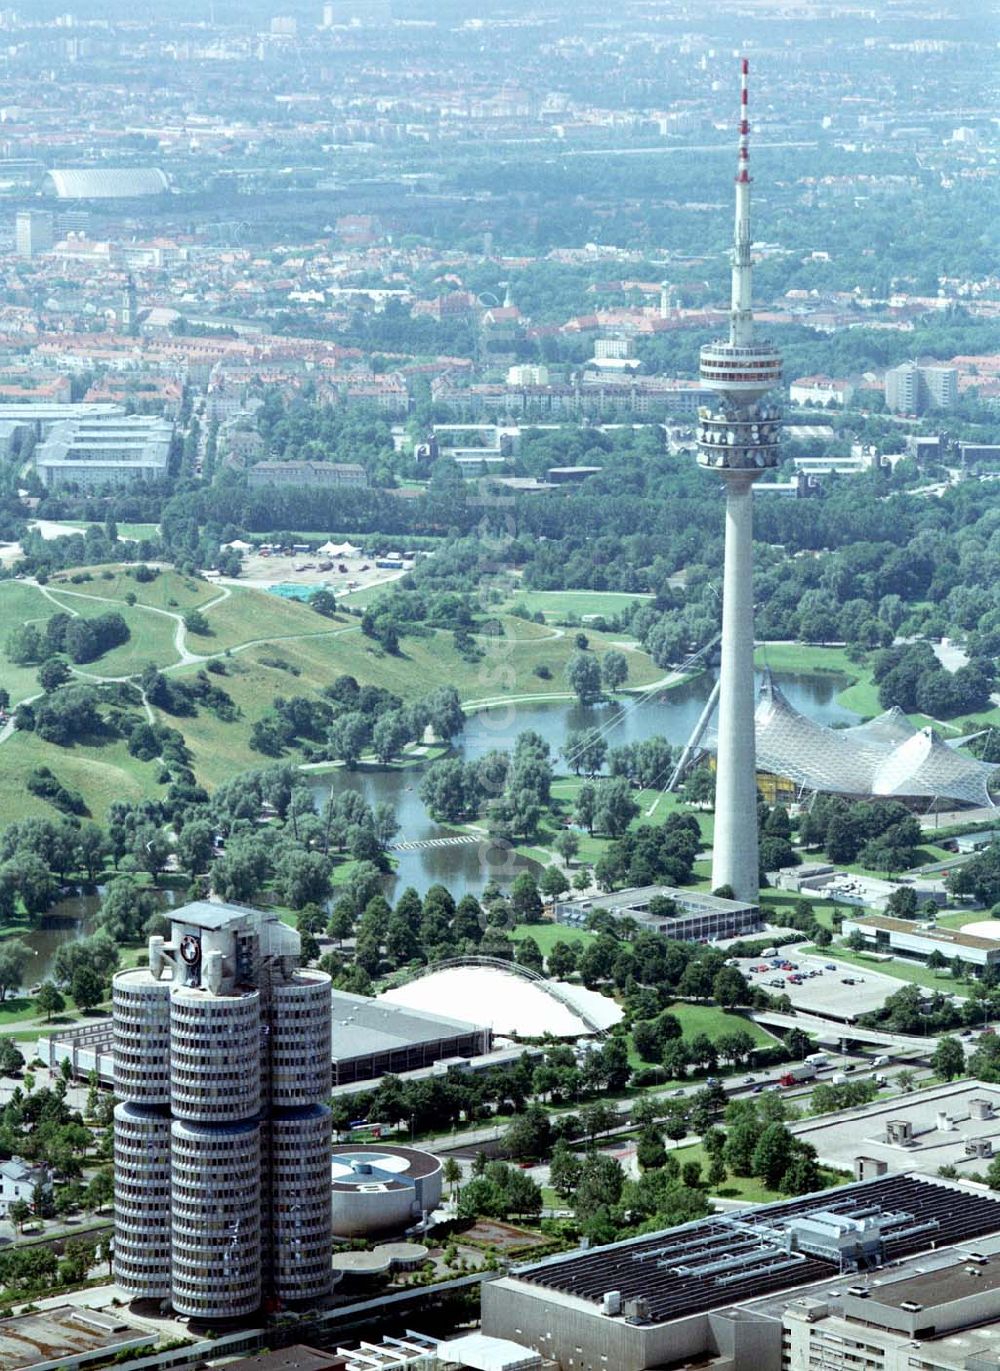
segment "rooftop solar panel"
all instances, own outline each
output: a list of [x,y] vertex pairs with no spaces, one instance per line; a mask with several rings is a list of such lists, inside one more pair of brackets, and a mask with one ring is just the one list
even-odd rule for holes
[[900,1175],[702,1220],[656,1234],[516,1269],[512,1274],[520,1280],[599,1304],[606,1291],[619,1291],[624,1301],[644,1298],[651,1322],[665,1322],[680,1314],[697,1313],[838,1275],[840,1265],[811,1249],[808,1253],[781,1251],[775,1239],[795,1217],[829,1215],[881,1219],[879,1250],[884,1257],[898,1258],[937,1245],[1000,1231],[1000,1199],[971,1193],[924,1178]]

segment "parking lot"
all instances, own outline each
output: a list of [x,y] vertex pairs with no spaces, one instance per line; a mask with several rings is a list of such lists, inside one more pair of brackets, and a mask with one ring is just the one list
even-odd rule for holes
[[[802,956],[793,948],[784,954],[795,970],[785,971],[772,966],[773,959],[758,958],[740,959],[738,965],[751,984],[761,986],[772,994],[786,993],[796,1008],[833,1016],[848,1021],[862,1014],[880,1008],[888,995],[902,988],[905,982],[869,969],[863,969],[822,956]],[[767,969],[762,972],[754,969],[766,965]],[[792,980],[793,976],[802,978],[799,982]]]

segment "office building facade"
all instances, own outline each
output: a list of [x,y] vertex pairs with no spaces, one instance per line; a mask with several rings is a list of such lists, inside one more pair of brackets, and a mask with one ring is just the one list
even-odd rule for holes
[[330,981],[325,974],[300,969],[300,937],[271,914],[231,905],[195,902],[173,912],[170,937],[150,939],[149,967],[120,972],[114,980],[115,1087],[121,1102],[115,1109],[115,1280],[134,1297],[166,1300],[178,1314],[207,1322],[247,1317],[261,1308],[315,1302],[329,1293],[331,1277],[330,1114],[323,1102],[329,1093]]
[[18,257],[30,258],[50,250],[54,241],[54,218],[52,212],[36,210],[24,210],[17,213],[15,221],[15,246]]
[[128,486],[145,482],[165,480],[168,472],[173,426],[168,420],[145,415],[119,415],[69,419],[52,427],[46,439],[34,452],[35,466],[42,484],[49,489],[70,485],[86,490]]

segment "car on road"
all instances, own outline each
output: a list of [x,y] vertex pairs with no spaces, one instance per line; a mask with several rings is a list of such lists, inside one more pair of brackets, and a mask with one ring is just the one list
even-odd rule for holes
[[756,1084],[756,1078],[751,1075],[745,1078],[744,1084],[749,1085]]
[[854,978],[850,977],[842,977],[841,981],[843,984],[852,986],[856,983]]
[[785,985],[781,978],[772,978],[767,982],[768,986],[781,988]]
[[825,969],[832,970],[837,970],[837,965],[833,963],[825,963]]

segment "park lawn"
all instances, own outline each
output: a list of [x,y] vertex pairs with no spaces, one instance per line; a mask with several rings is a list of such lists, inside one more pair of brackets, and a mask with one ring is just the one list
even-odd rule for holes
[[773,1046],[777,1039],[758,1023],[739,1014],[727,1011],[715,1005],[695,1004],[678,1001],[668,1006],[668,1012],[676,1017],[681,1024],[683,1037],[688,1040],[704,1032],[713,1042],[723,1035],[742,1030],[748,1033],[757,1047]]
[[52,589],[62,588],[79,594],[124,601],[129,594],[135,595],[137,604],[182,613],[218,596],[221,588],[199,577],[187,576],[170,569],[162,569],[152,581],[141,582],[128,572],[132,569],[126,564],[113,564],[106,567],[80,569],[92,575],[93,581],[75,585],[70,580],[73,571],[60,572],[51,577],[49,584]]
[[[729,1174],[721,1186],[716,1190],[709,1189],[709,1193],[724,1199],[742,1200],[749,1204],[768,1203],[788,1197],[768,1188],[762,1180],[754,1177],[746,1177]],[[711,1161],[700,1143],[674,1148],[667,1143],[668,1150],[682,1167],[686,1162],[696,1161],[701,1165],[703,1181],[707,1178]],[[847,1175],[821,1168],[823,1188],[846,1184],[851,1179]]]
[[206,655],[234,648],[246,643],[311,634],[329,633],[337,625],[301,603],[284,599],[265,591],[241,587],[231,587],[232,593],[209,608],[206,613],[211,632],[205,635],[189,634],[188,645],[190,651]]
[[[129,640],[93,661],[81,665],[80,672],[98,676],[126,676],[139,674],[151,661],[162,667],[178,661],[175,643],[177,624],[165,615],[136,607],[123,606],[120,611],[129,628],[130,634]],[[68,605],[78,609],[82,602],[69,600]],[[96,613],[108,611],[108,606],[97,606]],[[87,617],[94,617],[89,608],[83,611]]]
[[516,941],[520,941],[530,936],[536,942],[543,956],[547,958],[554,944],[559,942],[587,944],[597,935],[585,929],[548,922],[539,924],[518,924],[513,929],[510,936]]
[[793,910],[803,899],[809,903],[818,922],[833,932],[834,924],[833,916],[836,908],[834,902],[818,901],[810,897],[809,891],[803,895],[772,889],[761,890],[760,900],[771,922],[781,925],[783,910]]
[[509,603],[525,607],[532,614],[540,612],[548,619],[558,620],[573,616],[581,618],[585,615],[615,615],[629,608],[633,603],[651,600],[653,596],[647,593],[627,593],[584,590],[570,591],[544,591],[529,590],[512,593]]
[[41,740],[34,733],[16,732],[1,746],[0,759],[4,783],[0,790],[0,827],[15,820],[35,816],[56,820],[60,813],[50,804],[26,791],[27,775],[41,765],[47,765],[64,785],[81,792],[93,818],[102,822],[111,803],[116,800],[136,802],[157,792],[157,762],[145,763],[130,755],[123,740],[115,739],[102,747],[84,746],[63,747]]
[[30,622],[43,624],[58,610],[37,587],[12,580],[0,582],[0,623],[2,630],[0,637],[0,684],[9,691],[11,702],[14,706],[23,699],[42,693],[37,678],[37,665],[20,666],[10,661],[4,651],[7,636],[14,627]]
[[530,620],[523,619],[516,615],[504,615],[501,620],[505,638],[511,641],[546,640],[553,640],[563,635],[562,631],[549,624],[540,624]]
[[[251,646],[237,655],[243,660],[265,656],[279,657],[302,674],[285,682],[272,693],[305,693],[304,687],[319,690],[341,674],[351,674],[362,684],[377,684],[411,700],[446,682],[454,685],[464,700],[503,702],[504,698],[528,693],[541,697],[568,698],[563,676],[565,665],[575,649],[569,637],[532,639],[516,642],[502,640],[479,661],[466,661],[455,649],[450,631],[432,631],[426,636],[403,636],[397,654],[388,654],[353,622],[338,624],[296,604],[257,594],[254,599],[267,599],[273,644]],[[628,654],[633,677],[654,681],[660,674],[645,652]],[[220,650],[220,638],[188,636],[191,650],[208,654]],[[231,599],[206,612],[210,623],[215,624],[217,615],[230,612]],[[532,669],[541,662],[549,666],[552,674],[549,682],[536,677]],[[602,653],[608,645],[604,635],[590,634],[592,644]],[[268,637],[258,623],[256,633],[248,622],[245,631],[249,637]]]
[[945,991],[965,985],[964,981],[956,981],[947,970],[937,973],[923,964],[896,957],[884,962],[854,951],[842,945],[837,945],[821,949],[807,944],[798,950],[804,955],[812,955],[834,961],[843,962],[871,972],[877,972],[902,981],[928,988]]
[[691,885],[694,889],[712,891],[712,862],[708,859],[695,861],[693,868],[694,876]]
[[117,530],[120,538],[127,539],[134,539],[138,541],[151,540],[159,536],[160,526],[156,523],[130,522],[116,522]]

